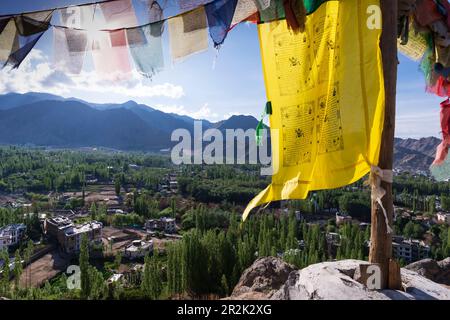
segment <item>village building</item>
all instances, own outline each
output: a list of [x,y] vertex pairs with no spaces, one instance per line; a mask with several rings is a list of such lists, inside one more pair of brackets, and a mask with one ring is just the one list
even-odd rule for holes
[[151,219],[146,221],[145,225],[145,229],[152,232],[159,231],[167,233],[175,233],[176,231],[176,223],[174,218],[163,217],[159,219]]
[[67,253],[76,253],[80,251],[81,240],[83,235],[87,235],[90,244],[97,243],[101,243],[103,225],[99,222],[95,221],[88,222],[80,225],[76,225],[68,218],[61,216],[57,216],[57,217],[46,219],[44,224],[45,232],[47,235],[57,240],[63,251]]
[[26,226],[23,224],[12,224],[6,226],[2,228],[0,228],[0,250],[7,249],[7,250],[11,247],[18,245],[23,238],[24,238],[26,231]]
[[136,240],[129,245],[124,249],[124,257],[131,260],[145,257],[148,253],[149,254],[153,252],[153,242],[152,240],[148,241]]
[[429,258],[430,252],[430,247],[420,240],[412,239],[407,240],[400,236],[394,236],[392,244],[393,252],[393,256],[397,259],[403,259],[407,263],[411,263],[420,260],[424,259]]
[[436,215],[437,219],[437,222],[441,224],[449,224],[450,226],[450,213],[438,212]]
[[352,217],[349,215],[343,213],[337,212],[336,213],[336,225],[338,225],[338,226],[345,223],[349,223],[352,222]]
[[120,273],[116,273],[118,274],[114,274],[107,279],[107,284],[110,285],[118,283],[123,283],[124,277],[124,275]]

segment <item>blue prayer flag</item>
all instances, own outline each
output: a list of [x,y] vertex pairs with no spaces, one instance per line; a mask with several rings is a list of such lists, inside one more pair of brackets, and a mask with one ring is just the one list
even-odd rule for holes
[[233,18],[237,4],[237,0],[218,0],[207,4],[205,7],[210,35],[213,41],[216,48],[221,45],[224,41],[230,28]]

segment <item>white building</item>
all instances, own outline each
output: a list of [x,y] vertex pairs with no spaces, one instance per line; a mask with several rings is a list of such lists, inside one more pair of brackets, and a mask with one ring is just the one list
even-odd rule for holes
[[79,225],[74,225],[64,229],[64,238],[63,247],[68,253],[73,252],[79,252],[82,238],[82,235],[87,235],[90,244],[97,243],[101,243],[102,231],[103,226],[101,222],[92,221]]
[[23,224],[13,224],[0,228],[0,250],[7,249],[18,244],[23,238],[25,235],[26,230],[26,226]]
[[450,224],[450,213],[438,212],[437,215],[437,219],[438,223],[449,224]]
[[336,225],[340,225],[348,222],[348,223],[352,222],[352,217],[349,215],[337,212],[336,213]]
[[110,285],[114,284],[115,283],[123,283],[124,277],[124,275],[119,273],[118,274],[114,274],[109,278],[107,280],[107,284]]
[[151,239],[150,241],[134,240],[130,245],[125,248],[124,253],[124,257],[131,259],[143,258],[144,257],[148,254],[152,252],[153,252],[153,242]]
[[159,219],[151,219],[146,221],[145,226],[146,230],[151,231],[162,231],[166,233],[175,233],[176,231],[176,223],[174,218],[163,217]]
[[430,247],[420,240],[411,239],[407,240],[403,239],[403,237],[395,236],[394,235],[392,244],[393,252],[393,256],[397,259],[402,259],[408,263],[410,263],[424,259],[428,258],[430,254]]
[[79,252],[81,243],[81,238],[84,233],[86,235],[90,243],[101,243],[102,231],[103,226],[101,222],[91,221],[80,225],[76,225],[68,218],[62,216],[58,216],[50,219],[46,219],[45,224],[45,228],[46,234],[56,239],[66,253],[70,253]]

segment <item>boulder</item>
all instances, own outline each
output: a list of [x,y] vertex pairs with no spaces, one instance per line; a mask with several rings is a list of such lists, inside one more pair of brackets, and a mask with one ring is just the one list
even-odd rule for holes
[[443,284],[450,286],[450,257],[438,262],[434,260],[430,259],[426,259],[415,262],[406,266],[405,269],[417,272],[419,274],[435,282]]
[[[402,268],[401,273],[403,290],[368,290],[366,286],[357,281],[359,266],[368,262],[356,260],[345,260],[333,262],[326,262],[315,264],[299,270],[277,258],[268,257],[259,259],[243,273],[238,284],[235,288],[230,299],[261,299],[284,300],[426,300],[437,299],[450,300],[450,290],[414,271]],[[448,267],[448,261],[441,263]]]
[[335,262],[325,262],[311,265],[301,270],[291,273],[288,280],[283,288],[273,295],[271,299],[290,300],[387,300],[390,298],[377,291],[373,291],[367,290],[365,286],[354,279],[357,270],[360,264],[368,264],[367,262],[355,260],[344,260]]
[[235,287],[231,296],[230,299],[240,299],[244,300],[261,299],[267,299],[271,297],[273,293],[279,290],[285,283],[291,271],[299,270],[280,259],[272,257],[266,257],[256,260],[250,267],[244,271],[238,283]]

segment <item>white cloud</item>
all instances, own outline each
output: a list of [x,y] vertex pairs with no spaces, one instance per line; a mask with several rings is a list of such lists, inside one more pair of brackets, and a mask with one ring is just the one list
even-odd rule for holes
[[180,115],[185,115],[195,119],[204,119],[214,121],[220,119],[219,113],[212,112],[210,108],[208,107],[208,103],[205,103],[201,108],[195,111],[189,110],[183,105],[173,105],[157,104],[153,106],[155,108],[166,113],[174,113]]
[[210,108],[208,107],[208,103],[205,103],[200,109],[195,112],[190,113],[190,116],[195,119],[202,119],[217,120],[219,117],[218,113],[212,112]]
[[173,99],[179,99],[185,95],[183,87],[169,83],[159,84],[151,84],[150,81],[142,77],[134,70],[128,80],[118,81],[111,81],[103,79],[94,71],[82,71],[80,75],[68,75],[53,68],[48,59],[40,50],[33,50],[22,64],[19,69],[11,70],[6,68],[0,71],[0,93],[14,92],[23,93],[32,91],[35,92],[44,92],[64,96],[70,96],[75,90],[80,92],[104,94],[111,93],[126,96],[132,99],[139,98],[146,98],[163,97]]

